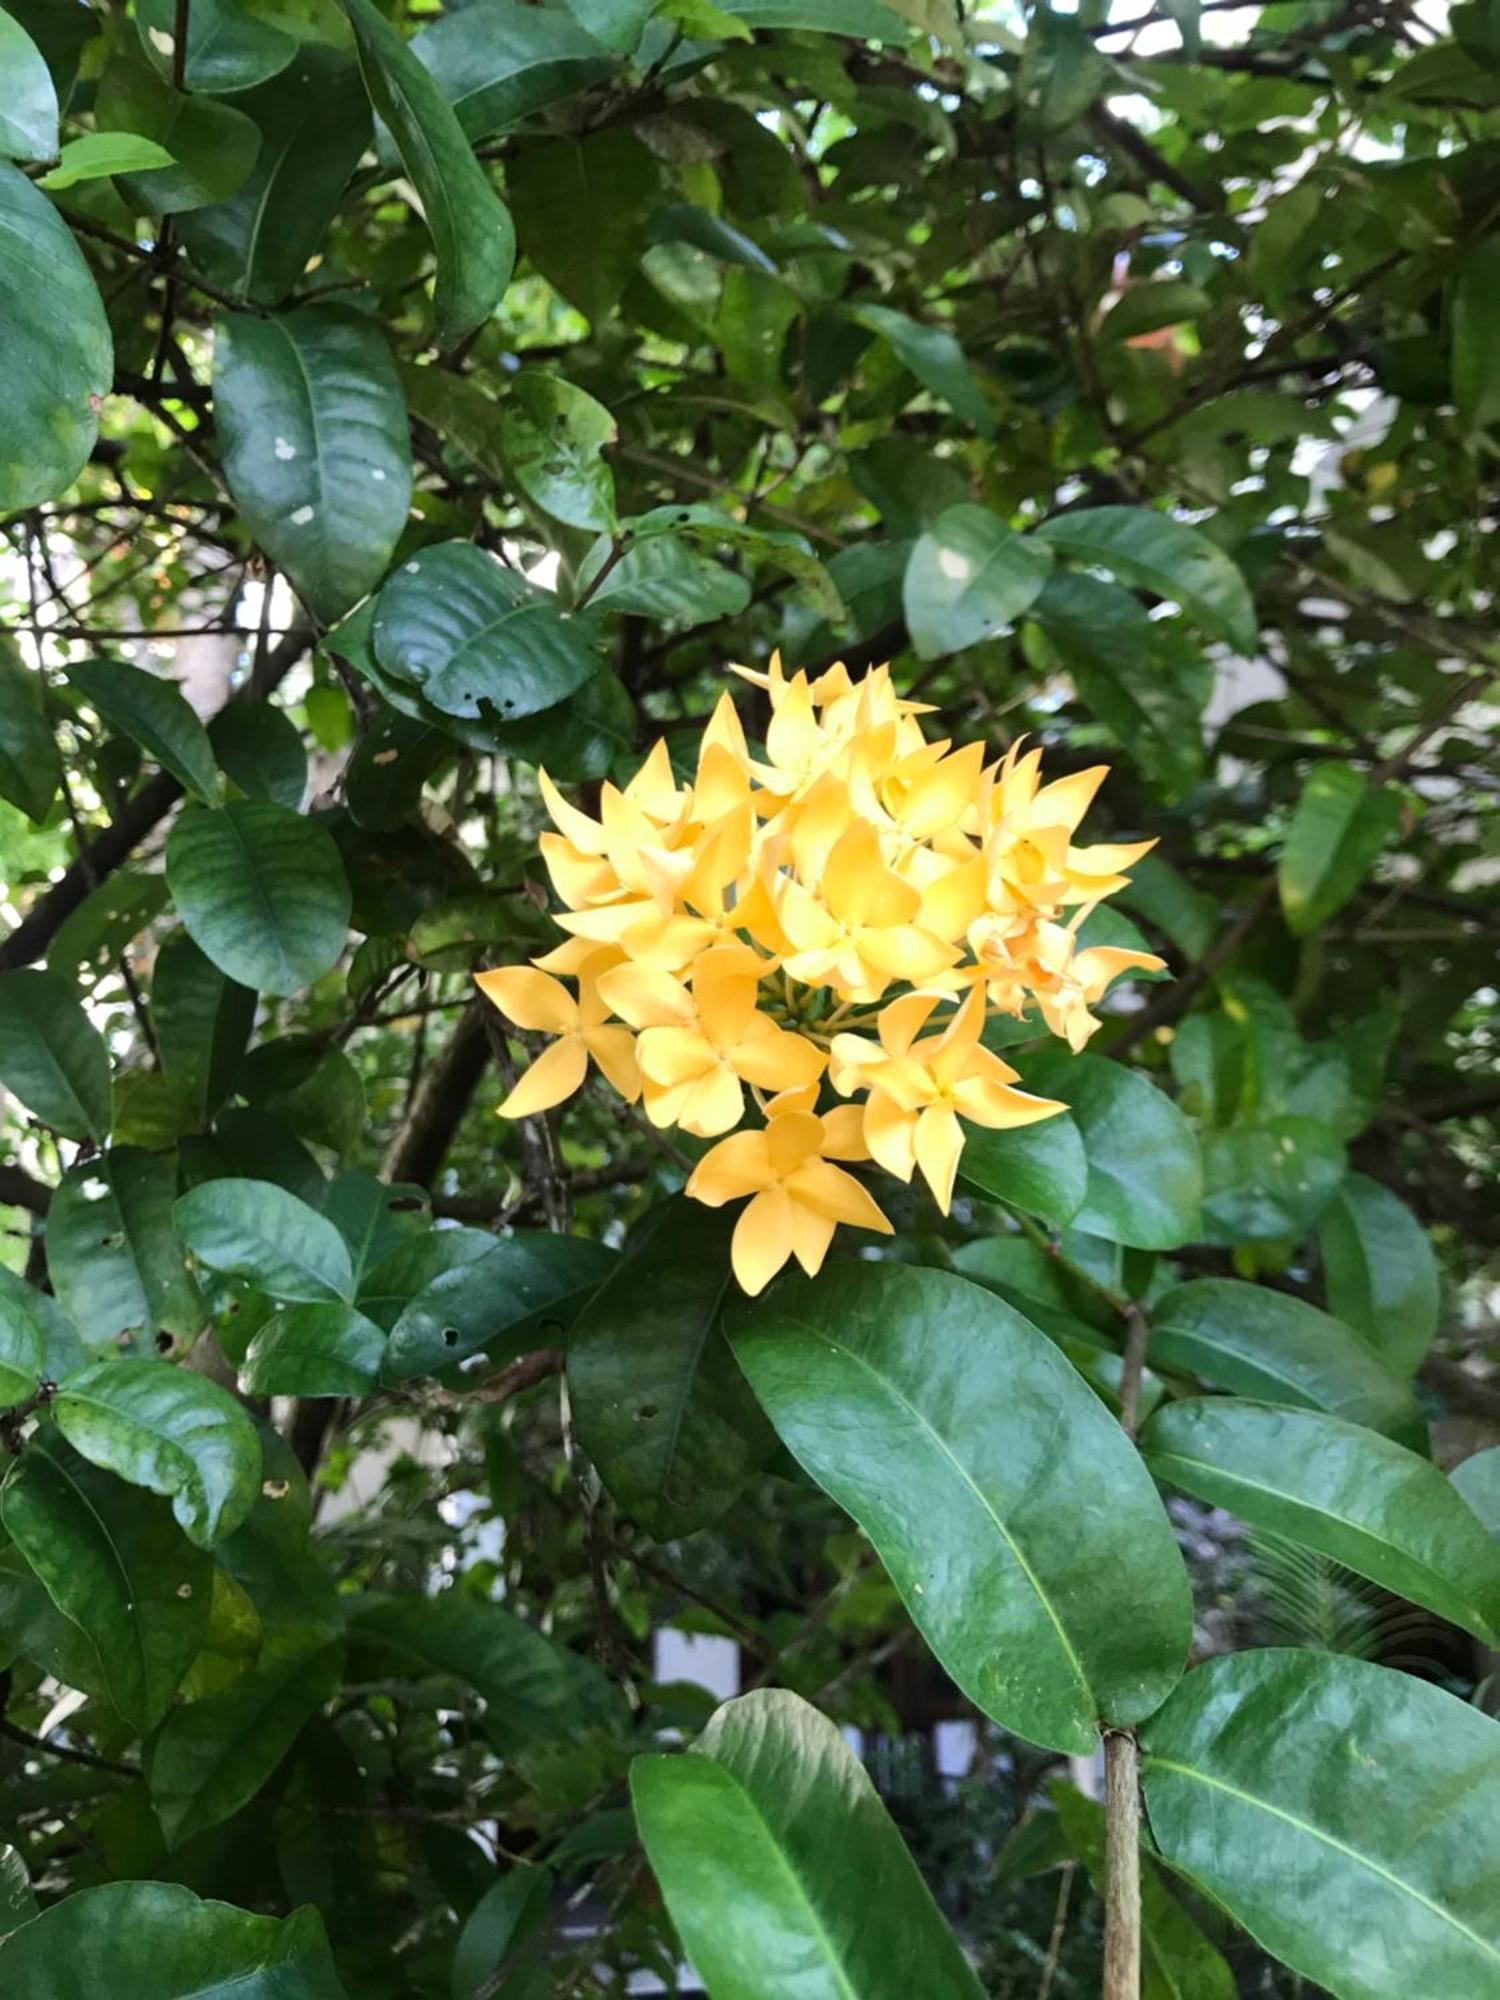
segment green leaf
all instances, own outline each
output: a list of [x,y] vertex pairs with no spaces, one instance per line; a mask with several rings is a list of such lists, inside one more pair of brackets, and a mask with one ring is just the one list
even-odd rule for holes
[[1130,341],[1142,335],[1205,315],[1212,310],[1212,301],[1200,287],[1181,280],[1160,279],[1135,285],[1118,295],[1100,325],[1099,336],[1101,343]]
[[185,1250],[172,1217],[176,1175],[168,1161],[135,1146],[117,1146],[69,1169],[59,1185],[48,1216],[46,1241],[49,1276],[60,1301],[93,1346],[136,1332],[149,1338],[159,1330],[182,1337],[196,1332],[206,1317],[203,1301],[185,1266]]
[[389,1184],[361,1170],[343,1172],[329,1190],[323,1205],[324,1216],[335,1224],[349,1248],[358,1287],[390,1255],[430,1228],[430,1198],[425,1189],[413,1184]]
[[615,522],[614,482],[602,453],[619,435],[611,413],[591,395],[561,377],[529,369],[517,377],[500,408],[500,441],[515,481],[530,500],[558,520],[579,528],[611,529]]
[[724,1704],[687,1754],[637,1757],[629,1776],[637,1825],[683,1945],[715,2000],[756,2000],[795,1993],[802,2000],[878,2000],[903,1990],[934,2000],[978,2000],[981,1990],[868,1776],[835,1724],[791,1691],[765,1689]]
[[1192,1627],[1187,1578],[1163,1510],[1137,1454],[1105,1409],[1045,1336],[983,1288],[946,1273],[902,1266],[850,1264],[826,1269],[818,1280],[789,1279],[728,1322],[734,1352],[783,1441],[811,1476],[864,1527],[915,1622],[949,1675],[986,1714],[1021,1737],[1069,1754],[1092,1755],[1099,1721],[1127,1723],[1153,1711],[1180,1675]]
[[57,156],[59,110],[56,89],[44,58],[21,24],[0,10],[0,71],[6,79],[6,102],[0,113],[0,154],[20,160],[47,160]]
[[70,981],[81,976],[92,983],[116,968],[126,956],[126,947],[159,915],[169,899],[163,876],[124,869],[107,876],[60,924],[47,951],[47,969]]
[[1205,1279],[1172,1288],[1154,1304],[1150,1354],[1154,1365],[1196,1374],[1240,1395],[1303,1408],[1319,1409],[1419,1446],[1425,1444],[1425,1427],[1409,1391],[1358,1336],[1339,1321],[1290,1295],[1236,1280]]
[[226,704],[210,721],[207,734],[220,769],[246,797],[265,799],[295,812],[300,809],[306,789],[308,762],[300,731],[285,711],[268,702],[237,701]]
[[720,1315],[731,1280],[729,1242],[734,1217],[704,1213],[698,1205],[681,1198],[654,1211],[617,1268],[589,1299],[569,1333],[566,1363],[575,1434],[618,1506],[658,1541],[690,1533],[719,1517],[773,1451],[775,1440],[724,1339]]
[[151,985],[151,1016],[162,1070],[178,1101],[198,1125],[222,1104],[232,1087],[253,1027],[256,1005],[255,992],[226,977],[202,952],[184,928],[169,933],[158,949]]
[[361,1308],[389,1332],[406,1307],[444,1273],[482,1259],[495,1247],[495,1239],[486,1231],[463,1227],[425,1231],[386,1253],[361,1279],[358,1297]]
[[111,1702],[136,1732],[145,1734],[161,1720],[203,1641],[212,1585],[212,1560],[184,1537],[166,1503],[95,1468],[66,1447],[38,1438],[13,1462],[0,1495],[5,1528],[60,1611],[84,1633],[97,1652]]
[[553,1876],[547,1868],[520,1861],[509,1868],[478,1900],[465,1920],[454,1949],[450,1989],[452,2000],[482,2000],[493,1989],[491,1976],[541,1929],[546,1919]]
[[113,384],[113,347],[109,326],[91,273],[70,232],[49,201],[16,168],[0,162],[0,350],[6,357],[0,388],[0,435],[5,441],[0,461],[0,518],[51,499],[72,484],[91,453],[98,431],[98,410]]
[[1319,1239],[1329,1309],[1368,1338],[1396,1372],[1413,1374],[1430,1346],[1439,1325],[1441,1279],[1428,1235],[1408,1208],[1383,1185],[1363,1175],[1350,1173],[1320,1218]]
[[386,831],[401,825],[418,810],[427,780],[452,751],[452,740],[445,731],[431,723],[410,718],[382,705],[369,721],[354,750],[345,771],[345,792],[350,811],[361,826]]
[[[994,413],[974,378],[960,344],[949,329],[927,325],[893,309],[875,305],[859,305],[848,309],[851,320],[885,340],[905,367],[932,394],[947,404],[954,413],[988,439],[995,433]],[[749,20],[747,10],[737,7],[730,10]],[[870,11],[881,13],[886,10],[877,7]]]
[[1070,1222],[1082,1207],[1087,1193],[1088,1161],[1077,1123],[1065,1112],[1029,1126],[1003,1131],[967,1126],[959,1170],[963,1180],[985,1196],[1026,1211],[1060,1227]]
[[115,661],[95,659],[69,665],[68,678],[104,722],[135,740],[152,760],[179,780],[185,790],[206,804],[214,804],[219,794],[218,774],[208,736],[197,715],[176,686],[148,671]]
[[0,1938],[38,1915],[38,1909],[23,1860],[17,1850],[7,1843],[0,1843]]
[[250,1103],[273,1116],[300,1137],[343,1155],[355,1151],[368,1124],[363,1076],[342,1049],[329,1046],[325,1040],[310,1035],[285,1037],[261,1043],[244,1061],[237,1089]]
[[110,1127],[110,1065],[105,1041],[87,1018],[71,984],[51,972],[27,968],[0,974],[0,1082],[42,1123],[67,1138],[103,1140]]
[[450,1589],[433,1596],[370,1596],[359,1599],[349,1626],[350,1637],[394,1654],[420,1671],[454,1678],[469,1685],[484,1703],[483,1727],[502,1756],[617,1720],[621,1709],[618,1692],[593,1663],[563,1647],[501,1606]]
[[465,1261],[439,1273],[405,1305],[392,1328],[383,1377],[391,1383],[445,1370],[484,1350],[498,1364],[531,1346],[557,1346],[576,1309],[614,1267],[614,1254],[593,1239],[522,1231],[494,1243],[479,1261]]
[[1469,431],[1487,429],[1500,417],[1500,386],[1494,366],[1495,345],[1500,336],[1500,244],[1492,235],[1468,246],[1452,290],[1451,316],[1452,338],[1451,367],[1452,398],[1461,421]]
[[1165,1860],[1223,1907],[1284,1964],[1347,2000],[1394,2000],[1394,1996],[1450,1994],[1472,2000],[1500,1994],[1500,1921],[1491,1889],[1500,1865],[1500,1725],[1445,1692],[1386,1668],[1348,1658],[1273,1649],[1217,1658],[1193,1670],[1142,1733],[1144,1790],[1151,1828]]
[[272,82],[235,98],[233,108],[252,120],[261,135],[256,165],[248,178],[229,199],[182,216],[176,226],[197,270],[224,289],[263,304],[276,305],[297,285],[342,200],[350,178],[371,137],[372,121],[358,68],[341,53],[309,46]]
[[26,1399],[41,1380],[59,1382],[86,1363],[88,1358],[74,1326],[55,1299],[6,1267],[0,1265],[0,1410]]
[[1299,935],[1316,928],[1339,910],[1356,891],[1399,823],[1401,809],[1398,794],[1387,788],[1373,789],[1364,775],[1348,765],[1331,760],[1317,764],[1307,779],[1289,825],[1278,868],[1278,885],[1283,913],[1290,928]]
[[1200,1227],[1201,1169],[1196,1136],[1174,1103],[1141,1073],[1104,1058],[1055,1045],[1024,1061],[1026,1089],[1067,1102],[1080,1134],[1089,1167],[1084,1203],[1069,1219],[1075,1228],[1138,1249],[1172,1249],[1196,1236]]
[[241,1386],[249,1395],[339,1396],[363,1394],[376,1382],[386,1347],[386,1336],[381,1328],[350,1304],[304,1304],[289,1305],[276,1313],[259,1328],[252,1339],[241,1370]]
[[947,509],[915,543],[905,573],[902,599],[906,624],[920,658],[932,659],[976,645],[1010,628],[1041,592],[1051,567],[1051,553],[1034,539],[1019,536],[986,508],[965,504]]
[[1205,1132],[1202,1139],[1204,1237],[1210,1242],[1233,1245],[1241,1242],[1297,1240],[1314,1226],[1341,1184],[1346,1170],[1345,1150],[1318,1120],[1290,1115],[1236,1125],[1226,1130]]
[[858,40],[875,40],[898,46],[911,39],[911,29],[900,15],[875,0],[730,0],[725,9],[754,28],[830,33]]
[[514,264],[515,238],[510,216],[476,159],[457,117],[428,71],[368,0],[342,0],[355,34],[360,65],[372,105],[392,134],[421,203],[438,262],[433,314],[442,346],[452,347],[491,316],[505,291]]
[[272,1297],[294,1303],[336,1303],[353,1297],[353,1269],[347,1245],[334,1224],[293,1194],[269,1181],[224,1177],[204,1182],[180,1198],[175,1208],[176,1222],[194,1255],[208,1268],[243,1280]]
[[382,579],[407,519],[411,494],[410,447],[404,395],[385,337],[371,318],[349,307],[316,303],[273,317],[224,313],[217,322],[214,349],[214,404],[226,478],[253,536],[326,622],[338,618]]
[[[610,314],[639,264],[660,185],[660,171],[649,152],[632,133],[616,128],[521,150],[509,171],[508,184],[519,221],[522,248],[543,277],[595,327]],[[578,228],[579,216],[590,218],[587,231]]]
[[[217,94],[245,91],[284,71],[298,50],[294,38],[260,18],[239,0],[192,0],[187,17],[187,46],[184,65],[184,83],[189,90]],[[177,0],[135,0],[134,11],[137,29],[146,54],[163,78],[173,75]]]
[[108,178],[115,174],[139,173],[174,166],[174,156],[153,140],[125,132],[99,131],[86,134],[63,145],[58,164],[38,180],[37,185],[53,193],[87,182]]
[[167,882],[187,930],[208,958],[230,979],[273,996],[292,993],[322,977],[338,959],[347,940],[351,895],[340,854],[328,830],[315,821],[265,801],[248,800],[212,810],[194,809],[180,815],[167,838]]
[[254,1501],[260,1476],[261,1442],[244,1408],[225,1390],[203,1376],[161,1360],[129,1358],[98,1363],[69,1378],[52,1405],[57,1426],[84,1457],[131,1483],[172,1498],[174,1515],[192,1541],[208,1548],[240,1524]]
[[1173,1404],[1153,1416],[1142,1438],[1142,1450],[1157,1477],[1194,1496],[1228,1509],[1246,1523],[1312,1548],[1396,1594],[1437,1613],[1494,1646],[1500,1621],[1500,1552],[1433,1463],[1368,1430],[1321,1413],[1212,1397]]
[[507,130],[535,112],[574,95],[613,74],[618,65],[607,50],[562,12],[504,0],[472,0],[462,13],[448,13],[426,27],[413,40],[412,53],[424,64],[453,108],[465,136],[474,144]]
[[258,1660],[222,1691],[174,1710],[155,1739],[150,1760],[150,1798],[169,1848],[177,1848],[194,1835],[225,1821],[256,1797],[310,1719],[338,1691],[342,1673],[342,1644],[326,1642],[321,1635],[293,1631],[279,1635],[264,1648]]
[[43,697],[44,683],[40,673],[24,664],[9,637],[0,636],[0,795],[38,824],[47,816],[58,789],[61,773],[61,756],[47,718]]
[[1208,633],[1246,654],[1256,647],[1257,623],[1252,599],[1238,566],[1201,531],[1147,507],[1106,506],[1062,514],[1042,523],[1034,532],[1062,556],[1105,570],[1130,587],[1144,588],[1178,605]]
[[486,708],[503,720],[527,716],[564,700],[594,675],[599,663],[587,628],[560,610],[553,596],[532,586],[471,543],[453,541],[427,549],[401,565],[381,593],[374,615],[374,647],[379,666],[441,711],[462,717],[478,717]]
[[1492,1537],[1500,1541],[1500,1446],[1495,1446],[1472,1454],[1455,1467],[1450,1475],[1452,1483]]
[[148,63],[133,60],[122,47],[108,63],[95,99],[95,118],[102,131],[138,134],[157,143],[170,155],[173,165],[124,173],[122,190],[128,199],[157,214],[172,214],[199,209],[227,200],[248,178],[259,154],[262,136],[253,121],[242,112],[209,98],[175,90]]
[[202,1901],[186,1887],[167,1882],[125,1881],[89,1888],[65,1898],[0,1942],[0,1979],[9,1991],[30,2000],[86,2000],[99,1993],[101,1975],[120,2000],[284,2000],[343,2000],[318,1913],[306,1907],[285,1919],[256,1915],[222,1902]]
[[749,605],[751,593],[749,581],[685,539],[671,534],[657,534],[635,541],[616,562],[613,545],[606,539],[595,544],[578,570],[577,587],[580,600],[587,592],[589,608],[599,611],[629,612],[656,620],[694,624],[737,615]]

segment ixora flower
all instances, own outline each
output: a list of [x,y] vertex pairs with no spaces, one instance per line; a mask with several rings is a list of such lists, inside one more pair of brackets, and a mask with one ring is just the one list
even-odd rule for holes
[[927,740],[918,704],[899,696],[885,667],[854,680],[843,667],[787,678],[775,658],[766,674],[735,670],[766,692],[772,709],[762,757],[753,754],[727,692],[703,733],[691,782],[680,779],[660,741],[625,786],[603,785],[597,819],[568,803],[543,772],[541,794],[556,829],[540,839],[567,940],[529,965],[480,972],[478,987],[517,1029],[554,1036],[499,1108],[507,1118],[537,1114],[573,1095],[593,1065],[654,1124],[717,1140],[692,1171],[686,1193],[712,1207],[746,1199],[733,1236],[733,1269],[746,1292],[758,1293],[790,1258],[816,1273],[839,1224],[889,1233],[891,1225],[861,1181],[836,1162],[870,1162],[906,1182],[919,1171],[946,1212],[969,1123],[1002,1130],[1054,1116],[1064,1106],[1022,1090],[1018,1073],[983,1043],[988,1019],[1036,1013],[1043,1028],[1080,1050],[1099,1024],[1090,1010],[1120,973],[1162,965],[1150,953],[1080,943],[1081,926],[1152,843],[1079,846],[1074,836],[1107,772],[1101,766],[1043,784],[1040,751],[1015,744],[993,763],[979,746]]

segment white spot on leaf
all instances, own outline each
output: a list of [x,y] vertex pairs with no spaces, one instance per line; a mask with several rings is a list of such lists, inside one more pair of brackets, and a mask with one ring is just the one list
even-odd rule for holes
[[966,581],[971,572],[971,564],[966,558],[953,549],[942,549],[939,554],[939,568],[945,577],[956,582]]
[[297,448],[287,440],[279,436],[274,441],[274,452],[277,459],[283,461],[289,461],[297,457]]
[[310,504],[299,507],[290,514],[289,520],[292,525],[303,526],[313,521],[315,510]]

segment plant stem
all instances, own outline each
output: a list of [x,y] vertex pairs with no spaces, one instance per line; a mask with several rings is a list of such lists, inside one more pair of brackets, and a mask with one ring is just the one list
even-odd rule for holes
[[1138,1759],[1135,1737],[1128,1730],[1108,1731],[1104,1737],[1106,1842],[1105,1847],[1105,1926],[1102,2000],[1140,2000],[1140,1913]]

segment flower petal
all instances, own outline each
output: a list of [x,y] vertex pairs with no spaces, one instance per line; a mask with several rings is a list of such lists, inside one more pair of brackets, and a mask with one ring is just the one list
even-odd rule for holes
[[732,1237],[731,1262],[740,1287],[750,1296],[758,1295],[784,1265],[792,1250],[791,1198],[780,1188],[755,1195],[739,1218]]
[[716,1207],[770,1187],[774,1178],[770,1163],[764,1130],[734,1132],[713,1147],[699,1160],[688,1181],[686,1191],[689,1196],[705,1205]]
[[591,1028],[583,1032],[584,1045],[607,1080],[627,1103],[633,1103],[639,1098],[642,1086],[633,1033],[626,1027],[604,1025]]
[[561,1035],[576,1027],[579,1017],[578,1004],[559,980],[528,966],[509,966],[478,972],[474,982],[486,999],[520,1029]]
[[715,1137],[728,1131],[740,1122],[744,1109],[744,1097],[739,1079],[726,1064],[717,1065],[686,1087],[686,1093],[676,1119],[685,1131],[700,1137]]
[[963,1130],[957,1115],[949,1105],[933,1105],[919,1115],[916,1123],[915,1142],[916,1159],[942,1213],[949,1212],[958,1163],[964,1144]]
[[553,1043],[532,1062],[499,1108],[499,1115],[509,1118],[532,1116],[563,1102],[581,1086],[587,1074],[587,1055],[580,1039],[570,1034]]
[[797,1202],[804,1204],[833,1222],[871,1229],[880,1233],[892,1234],[892,1226],[870,1194],[856,1178],[824,1159],[807,1162],[787,1183],[787,1190]]

